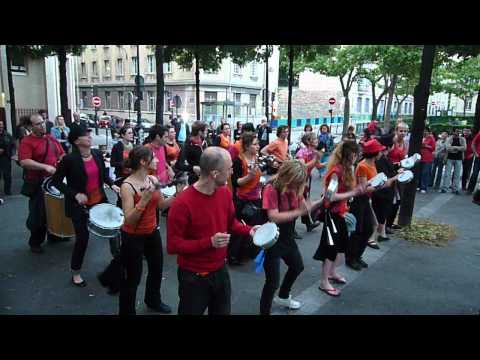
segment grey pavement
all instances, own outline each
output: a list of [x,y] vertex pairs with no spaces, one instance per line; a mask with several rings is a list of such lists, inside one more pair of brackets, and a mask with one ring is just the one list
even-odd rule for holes
[[[349,282],[342,287],[342,295],[338,298],[332,298],[318,290],[322,262],[314,261],[312,257],[320,238],[321,226],[310,233],[305,233],[305,227],[298,221],[297,230],[303,237],[298,243],[304,259],[305,269],[296,282],[292,291],[293,296],[305,304],[299,311],[288,311],[274,305],[271,311],[275,314],[322,315],[365,314],[478,314],[480,307],[480,286],[478,281],[480,272],[480,207],[471,203],[471,197],[463,195],[437,194],[417,194],[415,212],[435,220],[456,225],[459,237],[444,248],[429,247],[395,239],[380,244],[381,250],[366,249],[365,259],[370,265],[368,269],[356,272],[342,266],[339,271],[346,276]],[[0,208],[0,314],[53,315],[115,315],[118,311],[118,297],[108,295],[96,280],[96,274],[104,269],[111,259],[108,242],[91,238],[85,259],[83,273],[88,286],[84,288],[73,287],[70,282],[69,265],[73,241],[45,245],[46,252],[42,255],[32,254],[27,245],[28,233],[24,226],[27,214],[27,199],[20,195],[6,197],[6,202]],[[264,273],[256,274],[253,261],[242,266],[230,267],[232,286],[232,314],[256,315],[259,311],[259,300],[264,281]],[[164,247],[164,279],[162,285],[162,298],[176,313],[178,302],[178,290],[176,257],[167,254],[165,247],[165,221],[162,217],[161,230]],[[143,302],[145,275],[137,293],[138,314],[154,314],[145,309]],[[320,184],[317,178],[314,182],[314,197],[320,192]],[[14,193],[18,194],[19,184],[14,186]],[[282,275],[286,268],[282,263]]]

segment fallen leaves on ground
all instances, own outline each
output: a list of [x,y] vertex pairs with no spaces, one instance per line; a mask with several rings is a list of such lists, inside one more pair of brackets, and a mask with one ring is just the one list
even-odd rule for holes
[[447,245],[449,241],[454,240],[457,236],[456,230],[454,226],[449,224],[435,223],[429,219],[424,219],[414,218],[411,225],[403,228],[398,233],[399,237],[409,241],[432,246],[442,247]]

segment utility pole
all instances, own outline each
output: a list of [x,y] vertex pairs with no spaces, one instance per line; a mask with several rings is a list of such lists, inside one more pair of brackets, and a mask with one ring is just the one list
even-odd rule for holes
[[137,126],[141,128],[141,104],[142,96],[140,96],[140,62],[139,49],[139,45],[137,45],[137,74],[136,89],[138,102],[137,113]]

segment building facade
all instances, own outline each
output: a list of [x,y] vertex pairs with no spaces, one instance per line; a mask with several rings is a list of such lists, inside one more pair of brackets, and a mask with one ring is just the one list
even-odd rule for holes
[[[136,120],[134,101],[135,77],[137,73],[137,45],[89,45],[81,56],[77,58],[78,78],[79,110],[91,115],[95,112],[91,104],[91,98],[95,94],[103,100],[100,112]],[[205,121],[219,122],[222,117],[241,122],[252,121],[257,123],[265,111],[262,105],[265,83],[265,63],[253,62],[241,67],[228,59],[224,59],[218,72],[208,72],[200,69],[200,118]],[[180,115],[189,122],[196,118],[195,68],[184,69],[174,62],[164,63],[164,76],[165,90],[164,115]],[[142,118],[154,123],[156,111],[156,67],[154,49],[145,45],[139,45],[140,74],[144,79],[144,90],[141,105]],[[279,53],[277,47],[269,61],[269,94],[277,92],[279,61]],[[177,95],[179,99],[178,108],[173,100]]]

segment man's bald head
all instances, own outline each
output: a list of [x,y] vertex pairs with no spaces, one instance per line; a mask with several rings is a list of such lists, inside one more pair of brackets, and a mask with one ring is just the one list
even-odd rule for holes
[[221,169],[225,164],[226,161],[230,158],[230,154],[224,149],[220,147],[212,146],[214,147],[209,147],[202,153],[199,164],[201,171],[201,175],[208,176],[212,171]]

